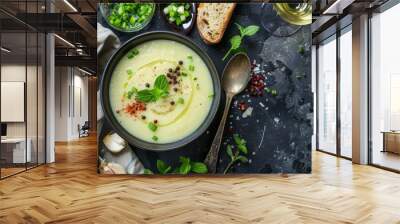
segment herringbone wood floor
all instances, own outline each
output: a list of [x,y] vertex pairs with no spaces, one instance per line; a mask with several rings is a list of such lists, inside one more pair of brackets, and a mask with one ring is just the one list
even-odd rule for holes
[[0,182],[0,223],[170,223],[174,224],[181,223],[350,223],[371,223],[375,224],[400,223],[400,175],[375,168],[366,166],[353,165],[348,161],[317,152],[313,154],[313,175],[263,175],[224,177],[192,177],[188,178],[170,177],[160,177],[97,176],[96,171],[96,143],[93,137],[81,141],[57,145],[57,163],[43,166],[4,180]]

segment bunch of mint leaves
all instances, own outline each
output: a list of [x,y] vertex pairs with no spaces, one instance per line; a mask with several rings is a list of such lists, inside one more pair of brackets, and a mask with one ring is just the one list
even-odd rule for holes
[[244,155],[247,155],[248,154],[248,150],[246,144],[247,143],[245,139],[241,138],[238,134],[234,134],[233,137],[233,139],[236,145],[237,149],[234,153],[232,150],[232,146],[230,145],[228,145],[226,151],[231,160],[228,164],[224,171],[224,174],[226,174],[229,170],[235,163],[240,161],[241,162],[246,163],[248,162],[248,158]]
[[[179,159],[180,161],[180,166],[179,166],[174,169],[172,169],[172,167],[161,160],[157,160],[157,164],[156,162],[158,172],[161,174],[166,174],[170,173],[175,174],[180,174],[185,175],[191,173],[193,173],[204,174],[208,172],[207,166],[203,163],[199,162],[194,162],[190,160],[190,158],[181,156]],[[145,169],[144,173],[147,174],[153,174],[152,170],[146,169]]]
[[222,60],[225,61],[226,58],[233,52],[239,49],[241,45],[242,41],[245,36],[252,36],[258,32],[260,26],[252,25],[246,27],[242,27],[240,24],[236,23],[234,24],[238,27],[240,34],[238,35],[233,36],[230,40],[231,47],[225,55]]
[[157,77],[154,83],[153,88],[154,89],[146,89],[138,91],[136,96],[136,100],[146,103],[152,102],[156,102],[158,99],[167,97],[169,94],[168,89],[169,91],[169,84],[167,78],[164,74],[162,74]]

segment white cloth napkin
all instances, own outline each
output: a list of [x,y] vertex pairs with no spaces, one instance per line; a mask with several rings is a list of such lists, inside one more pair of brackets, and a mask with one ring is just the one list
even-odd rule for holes
[[[116,35],[109,29],[104,27],[99,23],[97,23],[97,46],[98,68],[98,74],[102,74],[104,67],[106,64],[108,60],[116,49],[120,46],[120,41]],[[100,100],[100,95],[98,91],[97,94],[97,119],[100,120],[102,119],[104,115],[101,107]]]
[[[97,23],[97,46],[98,68],[98,73],[101,75],[107,62],[115,51],[120,47],[120,41],[116,35],[109,29],[102,26],[101,24]],[[144,174],[144,168],[142,164],[130,146],[126,146],[128,147],[123,151],[124,153],[117,154],[113,154],[109,152],[106,153],[106,161],[111,162],[118,163],[123,166],[128,174]],[[101,106],[100,99],[100,94],[98,90],[97,95],[97,113],[98,127],[98,131],[101,131],[104,114]],[[100,138],[99,141],[103,141]]]

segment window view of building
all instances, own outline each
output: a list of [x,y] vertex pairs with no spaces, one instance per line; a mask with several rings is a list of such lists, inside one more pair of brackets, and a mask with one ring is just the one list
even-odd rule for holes
[[317,110],[318,116],[318,149],[327,152],[336,154],[336,132],[336,93],[336,82],[337,78],[336,69],[336,36],[333,36],[319,46],[318,51],[318,89],[318,106]]
[[400,51],[399,37],[400,39],[400,29],[397,22],[400,21],[400,5],[397,5],[382,13],[374,14],[371,20],[371,32],[372,36],[371,51],[371,96],[370,106],[371,126],[371,137],[372,145],[371,153],[372,163],[381,166],[396,170],[400,170],[400,72],[399,59],[398,54]]
[[353,157],[352,156],[352,76],[352,34],[351,25],[342,31],[340,38],[340,78],[340,155],[349,158]]

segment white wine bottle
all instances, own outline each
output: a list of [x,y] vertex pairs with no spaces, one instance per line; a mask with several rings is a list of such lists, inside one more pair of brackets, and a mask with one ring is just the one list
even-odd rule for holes
[[285,21],[290,24],[297,25],[306,25],[311,24],[312,20],[312,4],[310,3],[277,3],[273,4],[274,9],[281,18]]

